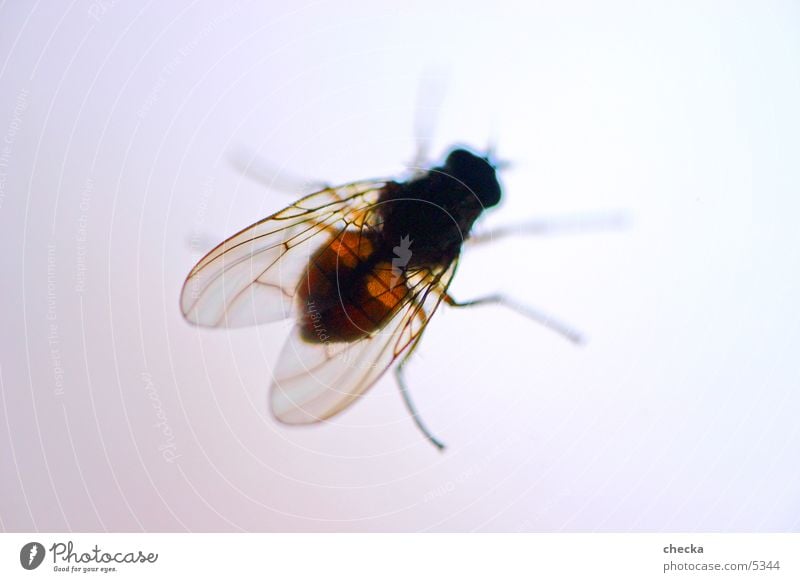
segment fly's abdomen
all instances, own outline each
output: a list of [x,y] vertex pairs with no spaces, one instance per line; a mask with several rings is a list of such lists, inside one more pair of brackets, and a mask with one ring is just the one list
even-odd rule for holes
[[409,293],[403,272],[392,265],[391,260],[383,260],[373,241],[358,231],[346,231],[318,251],[309,262],[309,266],[298,290],[298,298],[300,302],[302,334],[303,339],[311,343],[352,342],[370,335],[381,329],[388,321]]

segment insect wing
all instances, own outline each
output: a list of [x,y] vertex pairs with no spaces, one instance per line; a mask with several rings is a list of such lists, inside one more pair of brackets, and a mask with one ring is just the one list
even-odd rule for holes
[[244,229],[219,245],[198,262],[186,279],[181,296],[181,308],[185,318],[193,324],[208,327],[238,327],[276,321],[287,317],[292,313],[297,285],[307,267],[309,258],[325,241],[354,223],[365,220],[386,182],[359,182],[336,188],[329,188],[305,197],[288,207]]
[[272,412],[277,419],[288,424],[309,424],[329,418],[347,408],[372,386],[400,355],[414,345],[441,301],[455,271],[457,260],[449,265],[412,274],[405,281],[411,291],[389,321],[376,333],[354,342],[326,343],[310,343],[302,338],[301,324],[295,326],[279,357],[270,396]]

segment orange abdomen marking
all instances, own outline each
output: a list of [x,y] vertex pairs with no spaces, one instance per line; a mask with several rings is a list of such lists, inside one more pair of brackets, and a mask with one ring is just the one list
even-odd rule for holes
[[310,258],[308,268],[298,289],[297,297],[300,302],[302,334],[303,339],[311,343],[350,342],[363,338],[382,328],[388,321],[409,292],[404,275],[401,271],[392,268],[390,254],[385,261],[381,249],[376,248],[372,240],[359,231],[345,231]]

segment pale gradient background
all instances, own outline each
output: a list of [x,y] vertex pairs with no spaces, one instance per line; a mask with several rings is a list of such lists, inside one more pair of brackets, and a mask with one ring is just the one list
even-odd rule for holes
[[[0,201],[2,324],[0,359],[0,525],[4,530],[551,531],[639,530],[792,531],[800,530],[800,170],[800,8],[796,2],[542,2],[523,9],[510,2],[270,2],[50,2],[0,4]],[[227,159],[238,148],[258,153],[282,171],[334,183],[398,174],[413,155],[417,91],[433,70],[444,89],[432,151],[439,157],[454,141],[483,148],[493,134],[500,156],[516,164],[503,175],[506,199],[482,227],[544,216],[623,209],[632,217],[629,230],[519,239],[473,250],[463,261],[452,292],[463,299],[499,289],[574,323],[591,337],[587,347],[577,349],[532,323],[497,308],[438,314],[407,377],[426,421],[450,448],[440,455],[415,431],[390,376],[330,425],[300,430],[277,426],[266,410],[267,385],[287,327],[281,324],[231,332],[200,331],[184,323],[177,308],[180,285],[194,262],[214,243],[293,199],[242,176]]]

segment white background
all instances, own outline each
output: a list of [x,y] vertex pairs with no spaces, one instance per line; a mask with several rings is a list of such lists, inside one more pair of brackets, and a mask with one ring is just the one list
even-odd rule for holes
[[[800,524],[799,257],[800,10],[795,2],[725,3],[702,2],[514,3],[461,2],[345,3],[142,3],[137,2],[9,3],[0,6],[0,197],[2,328],[0,356],[0,526],[6,530],[224,531],[554,531],[637,530],[788,531]],[[516,223],[527,218],[623,209],[631,219],[628,230],[510,240],[466,254],[452,290],[460,300],[499,290],[574,323],[589,336],[588,345],[578,349],[532,323],[496,308],[437,314],[407,375],[423,418],[450,447],[441,455],[417,433],[389,376],[329,426],[293,429],[277,425],[266,410],[266,386],[288,326],[278,324],[231,332],[200,331],[183,322],[178,307],[179,288],[193,263],[216,242],[294,199],[242,176],[227,159],[239,147],[271,162],[279,179],[287,173],[332,183],[400,174],[413,155],[420,87],[423,107],[434,108],[432,155],[439,157],[455,142],[482,149],[493,139],[512,167],[503,174],[505,201],[481,226]]]

